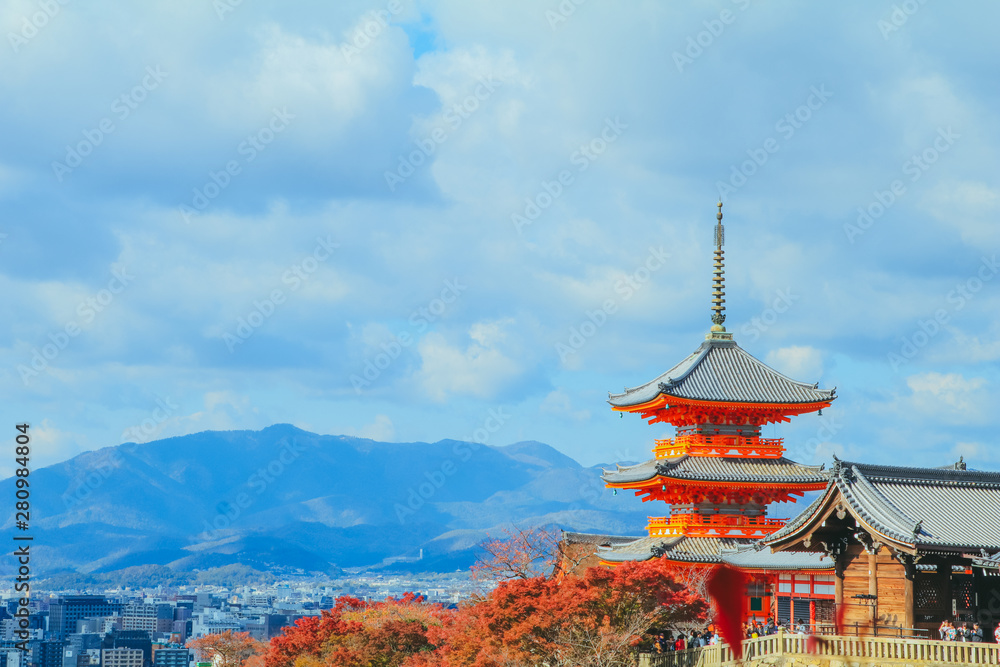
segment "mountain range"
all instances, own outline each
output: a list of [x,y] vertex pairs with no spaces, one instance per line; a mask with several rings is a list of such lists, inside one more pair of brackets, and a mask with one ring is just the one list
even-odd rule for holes
[[[343,568],[383,565],[421,571],[444,571],[468,567],[475,560],[476,546],[488,535],[499,535],[504,526],[556,525],[568,530],[617,534],[643,534],[647,513],[631,494],[613,497],[600,480],[601,466],[585,467],[546,444],[531,441],[496,447],[451,440],[428,443],[387,443],[346,436],[318,435],[281,423],[258,431],[204,432],[140,444],[128,443],[79,455],[65,462],[31,471],[32,576],[66,573],[102,573],[140,565],[157,565],[187,572],[237,564],[272,573],[316,572],[333,573]],[[0,482],[0,495],[15,497],[14,478]],[[14,531],[13,515],[2,527],[7,534]],[[0,563],[0,573],[9,574],[10,558]]]

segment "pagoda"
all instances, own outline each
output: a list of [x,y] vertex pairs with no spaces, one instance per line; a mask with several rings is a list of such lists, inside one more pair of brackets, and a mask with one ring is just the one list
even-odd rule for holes
[[[702,344],[687,358],[645,384],[608,397],[614,411],[637,413],[651,424],[663,422],[676,426],[676,438],[655,441],[654,458],[642,463],[605,471],[603,478],[608,488],[632,491],[646,501],[661,501],[670,505],[668,515],[648,518],[647,537],[599,549],[598,556],[604,565],[661,557],[693,568],[727,561],[762,575],[753,579],[748,592],[748,611],[771,613],[772,593],[785,589],[824,599],[833,597],[832,578],[811,572],[832,572],[830,559],[804,558],[805,554],[764,554],[745,548],[784,526],[787,520],[767,516],[767,505],[800,497],[806,492],[826,489],[830,477],[822,466],[806,466],[785,458],[782,439],[762,438],[760,427],[830,407],[836,392],[790,379],[745,352],[725,329],[724,231],[720,201],[714,237],[714,267],[711,327]],[[781,570],[788,581],[783,585],[777,573]]]

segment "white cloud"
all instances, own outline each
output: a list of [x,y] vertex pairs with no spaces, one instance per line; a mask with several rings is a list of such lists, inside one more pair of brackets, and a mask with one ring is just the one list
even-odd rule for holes
[[[911,375],[906,378],[906,386],[909,390],[909,394],[889,394],[886,400],[873,402],[868,405],[870,412],[882,422],[878,428],[892,432],[892,438],[901,442],[911,438],[928,438],[927,446],[937,446],[942,438],[947,441],[953,441],[956,436],[940,432],[940,427],[951,429],[961,428],[963,433],[968,434],[970,428],[980,427],[989,424],[993,416],[991,383],[984,377],[966,377],[959,373],[926,372]],[[894,422],[898,422],[896,427],[888,426]]]
[[990,395],[985,378],[979,377],[967,378],[958,373],[946,373],[930,372],[908,376],[907,385],[913,393],[910,399],[912,408],[916,414],[926,415],[945,420],[949,423],[982,422],[990,413]]
[[995,464],[1000,462],[1000,456],[997,455],[997,448],[994,446],[989,446],[979,442],[961,442],[956,442],[951,452],[956,461],[960,458],[964,460],[968,466],[975,468],[981,468],[983,464]]
[[945,181],[937,184],[923,197],[922,202],[933,216],[944,223],[951,230],[957,233],[966,244],[977,248],[996,248],[1000,240],[1000,227],[996,224],[1000,212],[1000,190],[980,181]]
[[[866,456],[874,432],[891,452],[988,441],[995,424],[983,403],[998,375],[988,362],[951,382],[957,366],[1000,359],[994,280],[909,363],[914,380],[904,388],[883,359],[975,271],[981,254],[997,245],[998,191],[985,175],[996,173],[995,87],[979,85],[999,48],[989,34],[1000,9],[927,6],[888,41],[847,14],[819,5],[752,8],[682,74],[668,58],[718,12],[704,4],[646,3],[627,13],[612,3],[586,3],[553,30],[544,4],[526,0],[490,4],[438,0],[398,17],[349,63],[341,48],[376,5],[352,0],[308,7],[244,2],[221,22],[206,0],[160,0],[122,5],[96,0],[69,4],[20,51],[0,49],[1,123],[9,137],[0,171],[4,210],[0,248],[0,315],[8,325],[0,339],[0,375],[10,381],[0,411],[8,421],[51,416],[71,449],[115,442],[122,430],[149,415],[134,397],[150,386],[187,406],[162,427],[164,436],[208,428],[256,427],[277,421],[331,425],[392,414],[400,438],[417,432],[431,440],[462,430],[461,411],[485,412],[502,397],[538,419],[519,426],[518,438],[565,432],[591,460],[607,459],[606,443],[621,431],[590,392],[647,381],[692,351],[706,329],[716,185],[776,131],[775,122],[803,103],[810,86],[826,84],[835,95],[726,202],[729,323],[743,345],[795,379],[811,382],[835,375],[842,392],[875,396],[871,410],[860,409],[842,438]],[[136,281],[25,390],[15,369],[102,286],[116,261],[135,267]],[[236,153],[238,142],[265,122],[275,105],[297,115],[289,129],[189,225],[176,208]],[[161,65],[170,76],[61,184],[49,165],[110,111],[110,102],[136,85],[147,65]],[[939,126],[963,135],[854,245],[840,229],[902,172],[902,161],[931,145]],[[567,188],[521,236],[509,218],[559,172],[616,115],[629,128]],[[501,83],[399,189],[390,193],[383,177],[490,75]],[[357,397],[348,379],[393,336],[405,332],[415,341],[370,392]],[[332,233],[343,249],[294,294],[281,281],[282,272],[309,252],[318,236]],[[288,301],[231,355],[220,338],[275,288],[286,288]],[[620,309],[564,364],[554,348],[609,297]],[[671,260],[627,303],[613,289],[660,242]],[[456,275],[470,288],[423,330],[407,320]],[[773,307],[777,291],[789,288],[800,298],[752,341],[742,325]],[[11,0],[0,8],[2,32],[16,31],[35,0]],[[795,43],[804,26],[819,26],[820,36],[804,51]],[[793,61],[775,55],[791,49],[801,56]],[[942,424],[950,437],[927,432]]]
[[[257,409],[253,405],[250,396],[227,390],[205,392],[202,399],[204,409],[187,414],[170,415],[160,423],[155,424],[153,434],[138,439],[129,437],[141,442],[208,430],[234,430],[268,425],[259,421]],[[153,412],[136,421],[126,431],[142,429],[143,423],[149,416],[158,413]]]
[[590,419],[591,415],[590,410],[574,410],[569,396],[562,390],[554,390],[548,394],[539,406],[539,411],[543,413],[572,421],[584,422]]
[[480,345],[484,347],[492,347],[505,341],[507,337],[505,328],[514,324],[513,318],[506,318],[502,320],[489,322],[477,322],[473,324],[469,331],[469,337],[474,340]]
[[[30,424],[28,433],[31,443],[30,469],[44,467],[67,459],[81,452],[85,448],[86,440],[79,434],[60,429],[49,419],[43,419],[40,423]],[[13,474],[16,469],[11,455],[0,467],[0,478],[5,478]]]
[[476,342],[463,346],[450,344],[443,334],[430,333],[419,342],[418,349],[421,359],[421,367],[415,377],[417,384],[423,388],[432,400],[443,402],[454,396],[469,396],[486,399],[494,398],[506,390],[517,381],[524,371],[520,363],[507,356],[498,345],[505,337],[505,329],[511,321],[474,322],[467,335]]
[[380,442],[394,442],[396,439],[396,431],[394,423],[389,416],[382,414],[377,414],[372,423],[367,424],[356,430],[352,428],[345,429],[344,433],[348,435],[355,435],[362,438],[366,438]]
[[[394,69],[405,57],[406,36],[399,27],[389,26],[363,51],[348,62],[338,42],[319,42],[286,31],[280,25],[270,24],[260,31],[262,47],[257,56],[257,75],[243,93],[249,105],[233,110],[232,103],[239,92],[222,88],[218,93],[215,104],[220,113],[238,113],[250,122],[260,122],[260,112],[268,112],[274,107],[288,107],[293,114],[308,109],[322,112],[315,117],[310,131],[339,134],[363,113],[370,110],[373,92],[392,85],[395,77]],[[344,33],[349,34],[364,26],[366,19],[362,18]],[[299,141],[309,141],[304,136]]]
[[773,350],[767,353],[766,363],[788,377],[801,382],[818,382],[823,372],[823,352],[810,346],[790,346]]

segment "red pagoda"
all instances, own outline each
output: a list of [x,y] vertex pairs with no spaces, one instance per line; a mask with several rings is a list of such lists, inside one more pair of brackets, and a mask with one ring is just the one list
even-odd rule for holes
[[703,343],[691,355],[648,383],[610,396],[609,402],[615,411],[637,413],[651,424],[666,422],[676,426],[676,438],[655,441],[652,460],[606,472],[603,478],[609,488],[631,490],[644,499],[669,503],[669,515],[649,518],[647,537],[598,550],[601,563],[611,566],[624,561],[661,557],[692,568],[727,562],[750,573],[746,610],[751,614],[789,619],[826,617],[833,601],[833,561],[819,555],[786,552],[770,554],[749,547],[786,524],[786,520],[767,516],[767,506],[826,488],[830,477],[822,466],[806,466],[785,458],[782,439],[761,438],[762,425],[789,421],[792,416],[820,411],[835,399],[835,391],[793,380],[772,369],[743,350],[725,329],[724,266],[722,206],[719,202],[715,235],[712,326]]

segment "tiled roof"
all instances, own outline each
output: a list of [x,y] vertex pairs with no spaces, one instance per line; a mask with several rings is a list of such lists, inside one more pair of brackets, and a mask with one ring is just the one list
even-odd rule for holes
[[609,394],[609,403],[616,407],[631,407],[654,400],[661,394],[682,398],[698,400],[751,403],[774,403],[793,404],[831,401],[835,396],[835,390],[819,390],[817,385],[798,382],[783,375],[756,359],[731,340],[706,340],[697,350],[684,360],[652,381],[619,394]]
[[622,536],[568,532],[562,532],[562,540],[567,544],[617,545],[624,544],[634,541],[641,538],[635,536]]
[[803,512],[784,527],[761,541],[765,545],[776,543],[808,524],[839,496],[863,522],[875,532],[912,548],[958,550],[1000,550],[1000,473],[965,470],[964,463],[942,468],[915,468],[875,465],[837,461],[831,472],[831,480],[826,492]]
[[754,539],[728,538],[708,538],[679,536],[670,538],[656,537],[642,538],[626,544],[605,548],[599,548],[597,554],[603,560],[609,562],[644,561],[652,558],[666,555],[670,560],[690,562],[709,563],[720,562],[723,549],[734,551],[739,547],[755,543]]
[[834,568],[834,562],[824,554],[805,552],[797,552],[785,551],[772,553],[754,548],[742,548],[733,553],[723,552],[721,557],[724,562],[737,567],[747,569],[780,570],[830,570]]
[[783,527],[771,534],[761,540],[758,546],[764,546],[768,545],[778,537],[790,534],[806,523],[818,510],[821,505],[824,505],[832,484],[832,481],[825,493],[817,498],[811,503],[799,514],[788,521]]
[[820,466],[806,466],[782,457],[777,459],[749,459],[737,457],[703,457],[686,455],[669,459],[654,459],[632,466],[620,467],[615,471],[604,471],[603,480],[608,483],[627,483],[651,480],[658,475],[669,478],[696,481],[725,481],[759,483],[819,484],[828,482],[828,473]]

